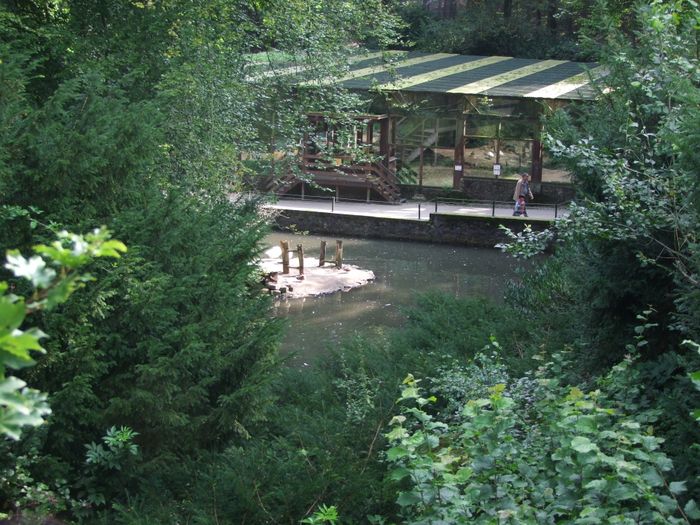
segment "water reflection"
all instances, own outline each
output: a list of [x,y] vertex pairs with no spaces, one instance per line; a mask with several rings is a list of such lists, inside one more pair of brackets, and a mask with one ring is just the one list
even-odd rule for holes
[[327,236],[301,236],[274,232],[265,239],[270,246],[277,245],[280,240],[290,240],[290,247],[302,242],[306,256],[318,256],[321,239],[327,241],[327,259],[333,259],[335,239],[343,240],[344,263],[356,265],[374,272],[376,280],[368,285],[354,290],[314,298],[283,300],[275,305],[274,314],[289,319],[289,324],[283,346],[283,353],[294,353],[292,360],[300,366],[313,362],[314,358],[339,341],[358,332],[368,332],[376,328],[400,326],[404,319],[400,309],[415,303],[416,294],[431,290],[440,290],[458,297],[481,296],[501,301],[506,281],[512,277],[517,263],[497,250],[420,243]]

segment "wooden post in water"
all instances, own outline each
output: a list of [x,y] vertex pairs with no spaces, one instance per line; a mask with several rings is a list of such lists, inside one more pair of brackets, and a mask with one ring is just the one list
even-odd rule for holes
[[337,268],[341,268],[342,266],[343,254],[343,241],[341,240],[336,240],[336,241],[335,264]]
[[327,241],[323,240],[320,243],[320,244],[319,267],[323,267],[325,263],[326,251],[326,242]]
[[283,265],[282,274],[289,274],[289,242],[284,240],[280,242],[281,253],[282,259],[282,267]]
[[299,264],[299,275],[304,275],[304,258],[303,245],[298,243],[297,248],[297,253]]

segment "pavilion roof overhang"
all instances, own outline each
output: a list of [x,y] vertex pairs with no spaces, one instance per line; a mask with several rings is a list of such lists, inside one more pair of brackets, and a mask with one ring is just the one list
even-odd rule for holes
[[[300,81],[300,85],[317,85],[337,83],[348,89],[471,95],[518,98],[572,100],[592,100],[599,94],[592,82],[608,74],[605,68],[596,63],[587,63],[559,60],[526,59],[501,56],[485,56],[399,51],[384,51],[350,56],[349,69],[335,78],[324,78]],[[277,68],[275,72],[263,73],[267,75],[301,75],[307,67],[294,66]]]

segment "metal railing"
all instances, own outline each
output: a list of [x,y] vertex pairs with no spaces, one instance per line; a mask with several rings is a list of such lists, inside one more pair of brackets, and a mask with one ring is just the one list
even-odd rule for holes
[[[450,206],[457,206],[482,208],[490,208],[492,218],[496,213],[496,209],[510,208],[514,209],[514,201],[481,200],[471,199],[436,198],[432,200],[434,207],[434,212],[438,213],[440,203]],[[549,209],[553,211],[554,219],[559,218],[561,210],[565,208],[567,203],[563,203],[545,204],[529,202],[526,208],[530,210],[539,209]]]
[[[512,201],[437,198],[429,201],[393,203],[382,200],[375,200],[344,198],[340,199],[336,196],[302,195],[294,195],[286,194],[281,198],[288,200],[327,202],[328,209],[334,213],[341,203],[380,205],[389,209],[409,210],[412,205],[416,215],[412,215],[419,220],[428,220],[430,213],[450,213],[462,215],[468,215],[472,214],[482,216],[484,211],[490,212],[490,217],[502,217],[510,215],[515,205]],[[551,214],[555,219],[560,217],[567,203],[543,204],[528,203],[527,209],[531,211],[536,210],[551,210]],[[276,198],[267,201],[272,204],[276,204]],[[410,218],[403,214],[402,218]]]

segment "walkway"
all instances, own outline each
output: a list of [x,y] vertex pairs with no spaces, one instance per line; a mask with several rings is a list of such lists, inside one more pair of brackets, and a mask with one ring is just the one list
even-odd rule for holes
[[409,201],[399,204],[390,204],[378,202],[352,201],[337,201],[333,198],[326,198],[306,197],[303,201],[299,198],[284,197],[278,199],[276,203],[266,205],[273,209],[323,212],[340,214],[427,221],[431,213],[483,217],[493,217],[528,220],[539,220],[550,221],[568,214],[567,207],[560,205],[540,205],[533,203],[528,204],[528,217],[513,217],[513,205],[505,202],[433,201],[420,202],[416,201]]

